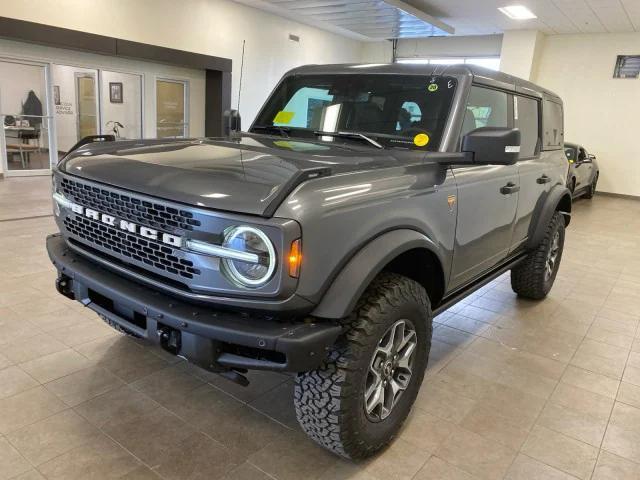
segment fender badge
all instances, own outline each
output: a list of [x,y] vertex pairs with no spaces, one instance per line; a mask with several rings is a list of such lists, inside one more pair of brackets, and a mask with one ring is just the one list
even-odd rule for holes
[[450,212],[454,211],[453,210],[453,208],[456,202],[456,195],[450,195],[447,197],[447,201],[449,208]]

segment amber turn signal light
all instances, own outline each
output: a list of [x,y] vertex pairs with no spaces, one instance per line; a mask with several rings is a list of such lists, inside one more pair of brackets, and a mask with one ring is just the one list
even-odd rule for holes
[[297,239],[291,243],[290,251],[288,256],[289,270],[289,275],[294,278],[298,278],[299,276],[302,259],[301,244],[301,240]]

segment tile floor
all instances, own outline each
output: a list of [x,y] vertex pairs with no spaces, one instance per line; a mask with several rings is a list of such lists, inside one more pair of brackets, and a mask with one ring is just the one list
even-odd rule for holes
[[[274,373],[254,373],[250,387],[244,389],[115,333],[84,308],[59,296],[53,288],[54,273],[44,251],[44,235],[55,230],[52,218],[0,222],[0,479],[285,479],[381,479],[640,479],[640,201],[601,196],[576,202],[559,275],[551,295],[543,302],[519,301],[510,289],[508,274],[436,318],[432,352],[425,382],[412,414],[396,442],[376,458],[360,465],[341,461],[308,441],[297,428],[292,405],[292,378]],[[0,182],[0,215],[7,215],[12,192],[32,190],[33,184],[13,179]],[[41,187],[28,200],[34,214],[49,210],[48,179],[40,179]]]

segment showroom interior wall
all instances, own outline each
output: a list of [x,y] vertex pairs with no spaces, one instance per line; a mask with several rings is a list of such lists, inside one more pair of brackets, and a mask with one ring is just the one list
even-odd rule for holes
[[[204,135],[205,72],[198,70],[108,56],[0,39],[0,58],[12,58],[38,62],[42,61],[51,62],[58,65],[75,66],[74,70],[80,71],[84,68],[98,69],[114,72],[142,74],[144,79],[144,127],[143,132],[145,137],[156,137],[155,100],[155,78],[169,78],[188,81],[189,87],[189,101],[188,110],[190,135],[197,136]],[[69,139],[75,138],[71,132],[75,127],[71,118],[66,118],[64,114],[54,114],[57,123],[61,121],[59,136],[64,136],[67,131]],[[75,95],[69,94],[63,99],[74,107]],[[105,114],[110,114],[108,110],[102,114],[105,121],[109,120]],[[21,99],[25,93],[21,91],[17,96]],[[65,147],[66,143],[61,143],[58,148]],[[63,85],[61,85],[61,97],[63,94]],[[38,97],[44,102],[44,95]],[[11,84],[19,85],[17,80]],[[58,79],[66,78],[59,75]],[[108,78],[103,79],[108,83]]]
[[[501,56],[502,35],[479,35],[477,36],[443,37],[435,37],[415,39],[400,39],[397,43],[396,56],[400,58],[461,57],[484,57]],[[373,63],[384,63],[392,61],[392,42],[388,41],[381,42],[365,42],[362,49],[361,61]]]
[[533,80],[537,83],[554,91],[563,98],[565,106],[565,140],[584,144],[587,149],[598,157],[601,175],[597,190],[620,194],[640,196],[640,157],[638,146],[638,109],[640,105],[640,79],[613,79],[613,73],[617,55],[640,53],[640,33],[619,34],[608,33],[600,34],[551,35],[542,39],[542,49],[535,66]]
[[[178,2],[171,0],[91,0],[61,0],[54,2],[46,0],[33,0],[26,2],[5,2],[2,9],[4,16],[151,44],[233,59],[233,71],[232,106],[236,106],[241,62],[242,40],[246,40],[243,82],[240,108],[244,127],[250,123],[273,87],[284,72],[298,65],[309,63],[337,63],[358,61],[361,56],[361,42],[311,27],[227,0],[185,0]],[[289,40],[289,34],[298,35],[299,42]]]

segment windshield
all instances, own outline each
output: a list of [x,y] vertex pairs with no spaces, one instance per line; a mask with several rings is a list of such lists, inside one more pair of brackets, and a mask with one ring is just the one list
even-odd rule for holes
[[[286,78],[278,87],[256,119],[251,129],[252,132],[286,136],[312,138],[330,142],[358,142],[368,146],[397,147],[436,151],[440,144],[457,83],[455,78],[442,76],[430,77],[411,75],[341,74],[337,75],[296,75]],[[332,131],[333,135],[321,135]]]
[[576,149],[572,147],[565,147],[565,152],[566,156],[569,161],[573,162],[576,160],[577,154]]

